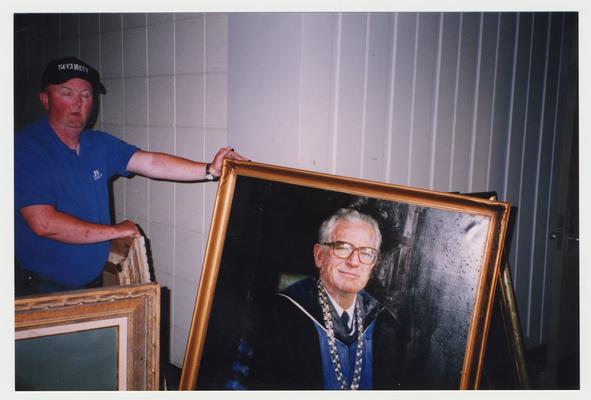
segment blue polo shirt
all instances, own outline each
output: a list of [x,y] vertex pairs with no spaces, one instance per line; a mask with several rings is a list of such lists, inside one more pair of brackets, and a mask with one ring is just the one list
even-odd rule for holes
[[99,275],[108,257],[109,241],[92,244],[68,244],[36,235],[25,222],[19,210],[29,205],[53,205],[57,210],[90,222],[111,225],[108,180],[115,175],[127,175],[126,166],[137,147],[130,145],[107,133],[87,129],[81,132],[79,154],[65,145],[58,137],[49,124],[46,117],[15,133],[15,180],[15,255],[22,269],[34,272],[43,278],[66,286],[77,287],[89,283]]

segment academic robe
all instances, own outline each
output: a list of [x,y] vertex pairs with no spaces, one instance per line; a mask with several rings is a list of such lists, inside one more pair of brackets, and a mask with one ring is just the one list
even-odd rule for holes
[[[325,371],[323,366],[332,368],[330,357],[322,356],[321,351],[322,345],[326,350],[326,337],[322,311],[318,298],[316,278],[304,278],[274,296],[269,318],[265,318],[265,326],[258,336],[258,342],[255,346],[249,380],[249,388],[261,390],[325,390]],[[365,369],[371,372],[370,388],[383,390],[404,388],[403,368],[405,337],[401,324],[366,291],[361,291],[356,299],[360,302],[366,336]],[[351,342],[338,324],[334,324],[335,338],[344,343]],[[336,310],[330,305],[331,313],[336,317]]]

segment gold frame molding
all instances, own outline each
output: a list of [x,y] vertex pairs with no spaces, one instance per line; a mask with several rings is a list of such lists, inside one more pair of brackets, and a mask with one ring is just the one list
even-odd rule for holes
[[[514,293],[509,264],[503,252],[503,260],[500,266],[497,288],[498,292],[495,296],[495,300],[499,306],[499,315],[496,316],[502,325],[503,329],[512,359],[510,363],[505,366],[513,371],[515,380],[515,389],[530,389],[530,385],[522,333],[517,309],[517,305]],[[469,193],[466,195],[482,198],[487,198],[492,201],[497,201],[497,196],[496,192],[481,192],[479,193]],[[485,358],[493,355],[486,354]],[[487,350],[494,350],[492,347]]]
[[415,205],[486,216],[490,218],[483,265],[480,272],[479,283],[467,338],[467,343],[459,389],[478,389],[486,344],[486,334],[490,320],[496,285],[498,280],[503,248],[510,208],[508,203],[456,194],[452,194],[320,173],[258,163],[229,160],[225,160],[223,172],[219,184],[205,255],[203,268],[197,294],[184,360],[179,389],[184,390],[194,390],[197,380],[198,369],[201,359],[227,230],[237,177],[242,176],[380,199],[400,202]]
[[125,390],[159,390],[160,308],[160,286],[156,283],[143,284],[92,289],[51,294],[20,297],[15,300],[15,340],[33,335],[37,337],[62,332],[66,333],[75,331],[96,329],[105,326],[117,326],[121,337],[118,341],[119,359],[126,361],[118,363],[118,388]]
[[511,349],[513,356],[513,366],[515,370],[516,380],[520,389],[530,389],[530,385],[526,360],[525,355],[525,347],[523,341],[520,323],[518,317],[516,300],[514,294],[509,265],[504,262],[501,267],[501,271],[499,279],[499,300],[501,305],[502,317],[506,331],[509,336],[508,340],[511,344]]

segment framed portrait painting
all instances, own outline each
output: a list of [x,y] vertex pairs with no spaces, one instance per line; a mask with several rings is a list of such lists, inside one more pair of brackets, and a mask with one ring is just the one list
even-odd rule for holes
[[15,390],[20,391],[109,391],[132,390],[159,390],[160,286],[156,283],[149,283],[20,297],[15,300]]
[[[495,290],[510,207],[507,203],[263,164],[226,160],[219,185],[181,376],[180,389],[228,390],[232,389],[281,390],[346,388],[359,389],[478,389]],[[359,287],[334,291],[337,279],[366,277]],[[333,314],[346,310],[352,322],[337,323]],[[354,218],[348,226],[341,219],[345,214]],[[357,333],[341,334],[345,328]],[[350,270],[342,271],[345,262]]]

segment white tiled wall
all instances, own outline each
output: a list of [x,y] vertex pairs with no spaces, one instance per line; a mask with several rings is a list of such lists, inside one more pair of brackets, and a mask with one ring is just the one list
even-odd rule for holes
[[[101,110],[96,128],[107,131],[143,149],[175,154],[200,161],[210,161],[215,153],[227,141],[228,37],[228,17],[223,14],[130,13],[126,14],[77,14],[46,16],[43,24],[47,39],[52,45],[44,47],[60,51],[47,51],[40,64],[62,55],[75,55],[96,66],[100,71],[107,90],[101,101]],[[200,184],[153,181],[137,176],[130,179],[120,178],[114,182],[114,205],[116,220],[130,219],[138,223],[148,237],[156,278],[162,286],[170,289],[170,361],[181,367],[206,242],[217,185],[209,183]]]

